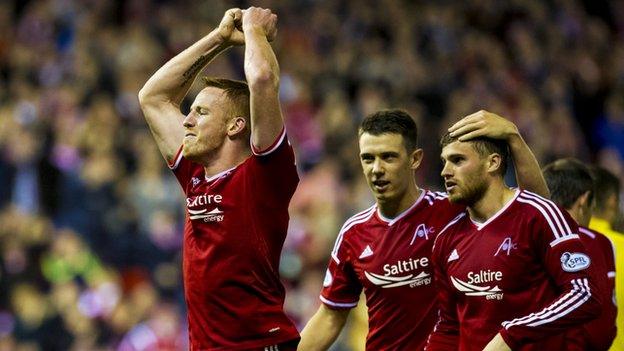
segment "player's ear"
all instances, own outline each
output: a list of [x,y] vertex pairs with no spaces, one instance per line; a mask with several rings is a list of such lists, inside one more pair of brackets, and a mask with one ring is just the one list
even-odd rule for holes
[[581,206],[583,207],[584,206],[591,207],[591,204],[589,203],[590,195],[591,194],[590,191],[587,191],[581,195],[577,200],[576,202]]
[[410,158],[411,164],[411,168],[415,170],[419,167],[422,161],[423,157],[423,150],[419,148],[418,148],[411,153]]
[[500,154],[496,153],[493,153],[488,156],[487,161],[487,169],[488,173],[494,173],[499,171],[502,165],[502,158]]
[[246,119],[240,116],[239,116],[232,118],[229,122],[227,128],[227,132],[228,136],[233,137],[245,132],[246,126]]

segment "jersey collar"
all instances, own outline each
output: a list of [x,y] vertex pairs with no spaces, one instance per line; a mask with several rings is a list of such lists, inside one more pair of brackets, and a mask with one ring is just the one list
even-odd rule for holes
[[469,216],[468,217],[472,223],[479,231],[498,217],[507,210],[516,199],[520,193],[520,189],[516,189],[514,196],[498,211],[492,216],[489,219],[482,223],[478,222],[474,220]]
[[421,193],[413,205],[412,205],[408,208],[392,219],[387,218],[382,215],[378,207],[377,208],[377,214],[378,218],[385,222],[390,226],[391,226],[411,212],[422,200],[424,198],[425,194],[427,191],[423,189],[421,189]]
[[220,172],[214,175],[209,177],[205,175],[205,179],[207,182],[211,182],[227,175],[232,171],[238,167],[238,165]]

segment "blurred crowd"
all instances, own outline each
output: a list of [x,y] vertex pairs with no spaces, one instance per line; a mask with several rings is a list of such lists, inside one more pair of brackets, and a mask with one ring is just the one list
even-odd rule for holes
[[[85,0],[0,1],[0,350],[182,350],[187,348],[186,321],[181,283],[181,243],[184,214],[181,190],[158,152],[138,106],[137,91],[161,64],[214,28],[227,8],[250,6],[247,1]],[[542,164],[567,155],[603,166],[623,178],[624,172],[624,2],[615,0],[485,0],[449,1],[347,0],[253,1],[279,14],[279,33],[274,45],[281,68],[281,98],[289,135],[297,156],[301,181],[291,204],[291,223],[282,258],[281,273],[287,289],[286,311],[300,328],[317,309],[321,282],[333,241],[344,220],[373,202],[361,175],[357,145],[357,125],[364,116],[380,108],[401,107],[413,114],[419,126],[419,145],[426,150],[424,163],[416,174],[419,186],[441,189],[438,138],[453,121],[482,108],[514,120]],[[206,75],[242,79],[243,49],[235,48],[215,60],[206,71]],[[355,321],[333,350],[358,350],[363,345],[362,324]],[[185,104],[184,111],[202,86],[196,82]]]

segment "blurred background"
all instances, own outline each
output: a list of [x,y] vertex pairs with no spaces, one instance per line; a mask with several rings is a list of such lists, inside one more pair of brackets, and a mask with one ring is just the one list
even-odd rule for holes
[[[1,0],[0,13],[0,350],[187,350],[180,253],[184,212],[181,189],[158,153],[138,106],[137,91],[160,65],[216,27],[227,8],[250,6],[246,1],[68,0],[15,1]],[[479,109],[488,109],[514,121],[542,164],[567,155],[601,165],[623,178],[624,170],[624,0],[511,0],[423,1],[351,0],[347,1],[285,0],[252,2],[271,9],[279,15],[279,35],[274,45],[281,67],[281,98],[289,134],[296,151],[301,181],[291,204],[291,228],[283,252],[281,273],[288,290],[285,309],[300,328],[317,309],[322,278],[333,241],[344,219],[374,202],[361,176],[355,128],[364,116],[381,108],[402,107],[418,120],[420,146],[425,149],[425,161],[417,173],[418,185],[441,190],[438,138],[451,123]],[[209,75],[243,79],[243,49],[236,48],[216,59],[205,72]],[[365,313],[357,312],[333,350],[362,350],[366,328]],[[185,107],[201,87],[195,84]]]

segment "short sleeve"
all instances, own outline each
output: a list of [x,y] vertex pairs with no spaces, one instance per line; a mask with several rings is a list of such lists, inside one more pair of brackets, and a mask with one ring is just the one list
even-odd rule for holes
[[325,277],[323,282],[323,286],[320,297],[321,301],[330,308],[335,309],[348,309],[357,306],[362,287],[353,268],[349,261],[348,250],[343,246],[338,248],[337,252],[330,258]]
[[184,192],[186,193],[187,187],[193,177],[194,173],[203,173],[203,168],[202,166],[187,159],[183,157],[182,150],[182,145],[180,147],[173,161],[174,162],[168,162],[168,166],[180,184]]
[[253,153],[249,162],[252,184],[258,195],[265,199],[273,199],[288,202],[293,195],[299,181],[296,166],[294,151],[288,140],[285,129],[283,131],[273,145],[266,150],[261,152],[252,148]]

